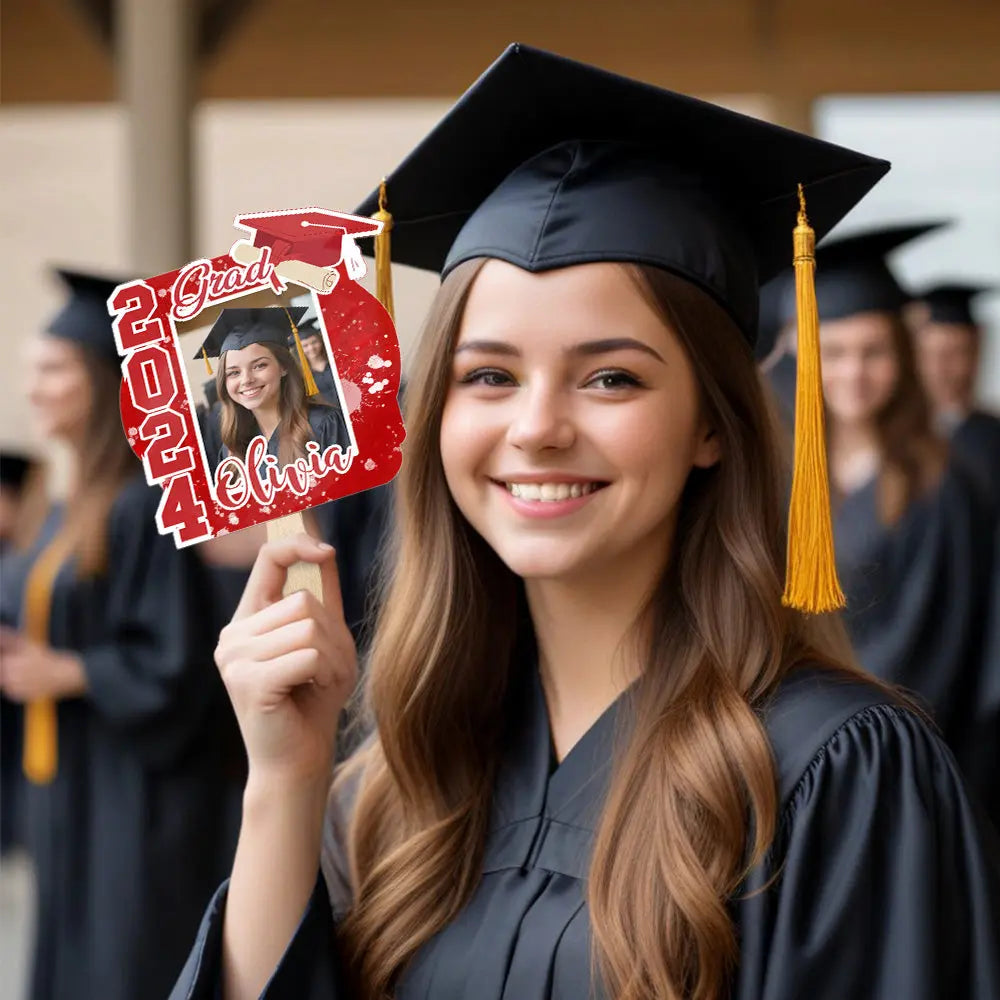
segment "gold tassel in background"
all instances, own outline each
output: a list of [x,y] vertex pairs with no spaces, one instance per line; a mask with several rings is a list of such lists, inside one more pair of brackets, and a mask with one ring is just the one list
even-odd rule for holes
[[819,319],[815,288],[815,233],[808,223],[803,189],[800,183],[798,217],[793,239],[798,333],[793,478],[789,510],[786,576],[783,604],[804,612],[819,613],[843,607],[846,602],[836,574],[826,450],[819,340]]
[[318,395],[318,389],[315,382],[310,364],[304,352],[297,327],[286,307],[285,311],[290,323],[300,363],[302,368],[304,385],[307,397],[312,397]]
[[207,372],[210,376],[214,374],[211,364],[208,357],[206,350],[203,345],[201,352],[205,362]]
[[391,254],[390,233],[393,222],[392,216],[386,206],[386,183],[384,178],[379,185],[379,208],[372,218],[384,224],[380,233],[374,237],[375,249],[376,295],[394,323],[394,310],[391,273]]
[[[57,774],[58,754],[57,706],[53,699],[39,699],[26,703],[24,717],[22,768],[27,779],[35,785],[50,784]],[[52,593],[56,577],[68,554],[66,541],[58,534],[41,553],[31,569],[25,585],[24,632],[28,638],[47,645]]]

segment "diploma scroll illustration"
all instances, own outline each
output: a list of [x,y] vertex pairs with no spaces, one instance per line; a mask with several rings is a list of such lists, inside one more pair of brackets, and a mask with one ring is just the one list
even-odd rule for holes
[[[236,218],[235,225],[252,234],[235,242],[228,254],[192,262],[178,270],[119,286],[108,300],[119,351],[123,356],[120,404],[123,426],[133,450],[142,460],[148,482],[163,489],[156,526],[182,547],[387,483],[399,469],[404,430],[397,400],[401,371],[398,341],[390,316],[359,282],[366,268],[354,238],[377,234],[380,222],[312,207]],[[307,390],[293,394],[299,419],[282,411],[285,395],[277,403],[278,428],[253,424],[253,410],[240,408],[228,390],[233,371],[212,369],[208,353],[197,349],[208,331],[229,324],[236,315],[289,323],[288,347],[269,345],[286,378],[301,379]],[[297,327],[305,321],[324,361],[322,394],[314,383]],[[233,430],[234,422],[253,429],[247,443],[235,448]],[[291,438],[286,427],[312,426],[314,439]],[[201,387],[198,379],[208,366],[214,376]],[[332,426],[339,428],[335,443],[322,429]],[[268,346],[261,336],[246,341]]]

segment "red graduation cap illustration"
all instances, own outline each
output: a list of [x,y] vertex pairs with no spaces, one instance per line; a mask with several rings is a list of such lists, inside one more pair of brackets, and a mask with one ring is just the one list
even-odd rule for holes
[[378,235],[384,224],[368,217],[359,217],[317,208],[307,208],[271,213],[237,216],[236,225],[254,235],[251,240],[240,240],[231,248],[230,255],[241,264],[249,264],[259,260],[264,248],[270,249],[270,261],[279,276],[324,292],[330,291],[339,279],[337,268],[343,263],[349,277],[356,280],[365,275],[365,265],[360,251],[354,242],[355,238]]

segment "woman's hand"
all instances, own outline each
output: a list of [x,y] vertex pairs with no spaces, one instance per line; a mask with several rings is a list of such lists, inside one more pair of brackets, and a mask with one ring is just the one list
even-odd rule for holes
[[46,698],[58,699],[82,696],[86,692],[87,682],[81,659],[71,652],[59,651],[29,638],[22,633],[7,627],[0,627],[0,688],[11,701],[25,702]]
[[[344,619],[334,549],[303,534],[265,544],[260,550],[235,616],[220,635],[215,658],[235,710],[248,755],[251,784],[272,786],[316,782],[328,777],[332,763],[339,716],[357,681],[357,658],[353,639]],[[282,598],[288,567],[299,560],[320,564],[325,604],[303,590]]]

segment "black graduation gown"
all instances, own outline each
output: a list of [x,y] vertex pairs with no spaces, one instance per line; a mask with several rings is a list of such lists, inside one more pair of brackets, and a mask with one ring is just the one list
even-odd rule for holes
[[[309,404],[308,418],[312,431],[312,439],[316,441],[322,450],[336,444],[346,451],[350,444],[347,427],[338,405],[328,406]],[[280,443],[279,433],[276,429],[267,442],[267,454],[277,457]],[[220,460],[230,454],[228,447],[222,444],[219,454]]]
[[332,406],[339,407],[340,403],[332,366],[328,364],[322,371],[312,370],[313,377],[320,395],[324,400]]
[[[976,741],[970,738],[975,728],[977,692],[983,682],[988,594],[992,567],[992,526],[980,493],[960,463],[952,462],[937,487],[913,502],[897,524],[888,528],[879,521],[875,478],[841,501],[833,512],[838,574],[847,600],[845,619],[858,660],[867,670],[918,695],[931,710],[937,724],[970,781],[981,772]],[[973,788],[989,808],[989,788]]]
[[965,464],[985,492],[996,515],[1000,513],[1000,417],[983,411],[974,410],[952,431],[951,444],[954,452]]
[[1000,832],[1000,738],[1000,520],[995,524],[993,537],[994,566],[988,610],[983,668],[975,697],[975,704],[968,743],[975,751],[970,762],[970,784],[978,790],[990,815],[995,828]]
[[[235,845],[221,803],[234,793],[217,742],[217,720],[231,711],[211,655],[216,639],[202,619],[206,585],[193,550],[177,550],[171,537],[158,535],[153,517],[162,491],[148,487],[140,475],[124,487],[110,513],[108,573],[98,579],[78,580],[71,565],[63,567],[53,588],[49,637],[51,646],[81,655],[89,687],[86,696],[58,702],[58,772],[51,785],[26,787],[27,845],[35,864],[38,893],[38,927],[30,996],[35,1000],[144,1000],[165,996],[178,975],[203,910],[219,881],[231,867]],[[50,516],[34,550],[4,565],[0,613],[6,625],[20,625],[25,580],[35,557],[59,526],[62,514],[58,508]]]
[[206,455],[209,460],[210,472],[213,477],[218,464],[222,445],[220,420],[221,416],[221,404],[216,403],[211,407],[198,407],[198,418]]
[[[0,856],[23,843],[21,824],[22,809],[20,803],[23,794],[20,758],[22,742],[22,707],[0,694]],[[6,573],[9,562],[13,556],[13,551],[8,543],[0,542],[0,573]]]
[[[920,719],[867,682],[804,669],[784,683],[764,714],[776,761],[781,805],[776,838],[767,858],[730,904],[740,943],[740,962],[729,992],[730,1000],[843,1000],[847,998],[995,1000],[1000,991],[1000,844],[980,825],[949,752]],[[610,707],[557,767],[538,672],[530,668],[498,780],[481,881],[464,911],[420,950],[397,984],[395,1000],[584,1000],[591,995],[588,912],[584,892],[595,826],[606,793],[615,726],[622,700]],[[350,1000],[338,973],[333,927],[350,900],[341,838],[351,803],[344,801],[332,810],[320,877],[303,919],[261,997],[267,1000]],[[226,884],[211,903],[172,1000],[217,1000]]]

